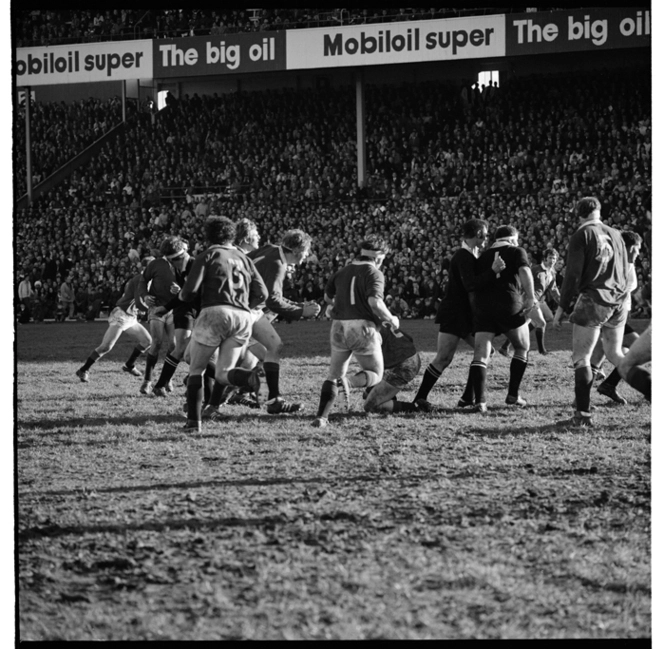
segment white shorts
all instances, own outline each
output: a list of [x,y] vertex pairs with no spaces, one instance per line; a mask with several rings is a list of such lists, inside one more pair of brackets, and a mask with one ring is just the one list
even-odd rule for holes
[[[254,309],[251,311],[252,317],[252,326],[262,318],[266,320],[268,323],[272,323],[277,317],[277,314],[270,311],[264,311],[260,309]],[[256,344],[261,344],[252,336],[249,341],[248,346],[249,347]]]
[[169,325],[173,326],[173,312],[172,310],[165,314],[157,315],[155,314],[155,310],[159,307],[150,307],[148,311],[148,322],[153,321],[158,321],[163,323],[167,326]]
[[107,320],[109,324],[120,328],[123,332],[136,325],[138,321],[136,316],[129,314],[120,307],[115,307],[109,315]]
[[358,355],[367,356],[382,354],[381,346],[382,342],[382,338],[375,325],[372,321],[361,319],[355,319],[351,320],[333,320],[330,335],[331,352],[343,352],[350,351]]
[[253,321],[251,312],[226,305],[219,305],[202,308],[195,322],[191,339],[203,345],[217,347],[225,340],[232,339],[243,345],[247,344],[250,338]]

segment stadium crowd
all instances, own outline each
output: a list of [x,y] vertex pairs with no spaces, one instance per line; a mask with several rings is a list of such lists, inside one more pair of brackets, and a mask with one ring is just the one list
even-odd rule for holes
[[13,29],[17,47],[26,47],[112,40],[161,38],[174,38],[223,34],[274,31],[292,29],[439,19],[476,15],[510,13],[518,9],[494,7],[436,7],[432,8],[335,8],[311,9],[307,8],[231,9],[172,9],[38,10],[15,10]]
[[[399,318],[432,317],[446,282],[447,266],[459,239],[460,225],[472,218],[486,218],[493,229],[506,222],[516,226],[533,264],[547,248],[556,248],[564,261],[567,243],[577,224],[569,211],[580,196],[595,195],[601,200],[604,223],[637,232],[644,238],[643,253],[637,263],[639,286],[634,312],[649,318],[651,283],[651,171],[650,76],[648,70],[634,69],[508,79],[501,87],[428,82],[389,86],[369,86],[366,93],[367,183],[357,187],[355,97],[352,87],[329,89],[287,89],[223,95],[180,97],[155,116],[144,110],[130,110],[125,131],[102,147],[100,154],[26,209],[15,212],[17,271],[28,280],[34,295],[23,302],[33,318],[98,317],[101,307],[113,307],[126,281],[169,232],[188,238],[193,254],[202,248],[202,224],[208,214],[225,214],[236,220],[247,216],[257,224],[264,241],[276,242],[288,228],[302,228],[313,237],[312,253],[306,263],[293,270],[286,293],[298,299],[322,301],[324,284],[333,271],[353,258],[352,242],[374,232],[386,236],[394,252],[385,261],[386,303]],[[77,142],[59,134],[54,119],[65,133],[78,122],[93,127],[105,107],[108,111],[106,122],[117,122],[116,102],[89,101],[67,106],[44,104],[34,114],[36,147],[66,159],[79,152]],[[64,304],[61,297],[66,283],[75,297]],[[50,165],[39,159],[37,173],[47,173]],[[21,182],[19,165],[15,172],[17,185]]]

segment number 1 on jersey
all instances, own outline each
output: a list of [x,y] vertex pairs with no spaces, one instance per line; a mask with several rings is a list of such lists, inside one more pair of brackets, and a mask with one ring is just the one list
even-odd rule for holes
[[350,289],[350,303],[351,305],[355,305],[355,284],[356,278],[354,275],[351,280]]

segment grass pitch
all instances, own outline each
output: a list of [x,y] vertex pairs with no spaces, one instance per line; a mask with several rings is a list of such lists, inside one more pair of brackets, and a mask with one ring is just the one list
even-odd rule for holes
[[[464,345],[429,397],[444,410],[428,415],[366,416],[357,391],[354,412],[333,414],[330,428],[311,428],[327,366],[329,322],[277,324],[286,345],[282,371],[282,393],[307,404],[302,414],[275,417],[239,406],[227,407],[227,421],[205,424],[201,435],[183,434],[183,364],[176,375],[177,392],[168,399],[139,395],[140,380],[119,370],[133,345],[125,339],[91,369],[91,382],[83,385],[73,374],[104,335],[105,323],[29,324],[17,328],[16,433],[18,636],[19,640],[208,640],[212,639],[645,638],[651,636],[650,491],[650,405],[624,383],[619,387],[630,403],[622,408],[594,392],[596,429],[574,430],[554,423],[570,416],[573,393],[569,324],[558,334],[547,332],[551,353],[545,358],[533,350],[521,390],[529,405],[519,411],[504,405],[510,361],[496,354],[490,366],[488,415],[462,413],[453,408],[465,384],[471,353]],[[421,350],[424,369],[435,353],[437,326],[431,321],[403,321]],[[400,398],[413,398],[420,378]]]

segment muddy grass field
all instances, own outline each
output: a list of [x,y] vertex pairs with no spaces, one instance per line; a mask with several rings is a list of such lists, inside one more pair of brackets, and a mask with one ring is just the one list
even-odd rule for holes
[[[106,323],[27,324],[17,328],[15,425],[17,634],[19,640],[442,639],[650,638],[651,634],[651,409],[638,393],[622,383],[619,388],[630,403],[621,407],[594,392],[596,428],[576,430],[555,423],[572,415],[571,325],[558,334],[548,333],[550,355],[532,353],[521,391],[530,405],[519,411],[504,405],[510,361],[496,354],[489,368],[489,413],[472,415],[454,409],[466,379],[471,353],[464,345],[429,397],[444,409],[428,415],[366,416],[357,392],[352,413],[335,413],[328,429],[311,428],[327,366],[329,323],[318,321],[276,325],[286,344],[281,392],[306,404],[301,414],[275,417],[240,406],[227,406],[228,420],[205,424],[201,435],[182,433],[185,364],[178,368],[175,393],[167,400],[138,394],[141,380],[119,371],[133,344],[125,339],[92,368],[90,384],[82,384],[74,373],[101,339]],[[434,354],[437,329],[432,321],[403,321],[422,351],[422,372]],[[400,398],[413,398],[420,378]],[[647,322],[632,323],[640,332]]]

